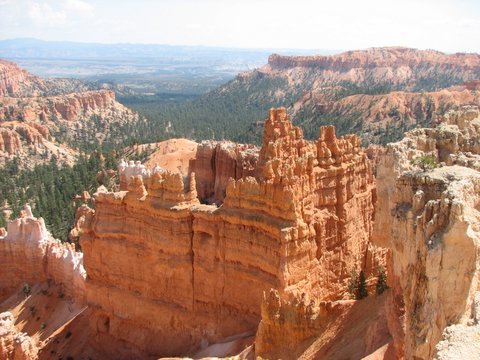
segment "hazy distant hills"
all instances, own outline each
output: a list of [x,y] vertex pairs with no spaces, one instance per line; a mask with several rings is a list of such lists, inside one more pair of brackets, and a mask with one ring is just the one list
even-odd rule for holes
[[45,41],[34,39],[0,40],[0,58],[14,61],[34,74],[45,77],[72,77],[114,83],[129,87],[137,93],[202,93],[228,81],[240,72],[254,69],[266,63],[269,55],[273,52],[279,52],[283,54],[298,54],[319,53],[314,51],[267,49],[244,49],[192,46],[176,46],[153,44],[109,44]]
[[[25,38],[19,39],[0,40],[0,57],[5,58],[46,58],[69,59],[137,59],[142,58],[159,59],[182,62],[202,62],[209,61],[215,63],[221,63],[229,61],[254,63],[260,65],[265,63],[269,55],[275,52],[286,54],[299,54],[318,53],[319,50],[261,49],[224,48],[220,47],[149,44],[124,43],[110,44],[51,41],[46,41],[35,39]],[[320,51],[325,54],[330,51]]]

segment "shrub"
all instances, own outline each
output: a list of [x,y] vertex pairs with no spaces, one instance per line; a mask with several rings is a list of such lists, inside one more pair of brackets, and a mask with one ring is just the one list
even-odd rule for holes
[[358,287],[357,300],[359,300],[368,297],[368,292],[365,274],[364,273],[363,271],[360,271],[359,279],[358,283]]
[[359,285],[359,280],[358,275],[354,267],[352,269],[350,272],[350,280],[348,290],[352,298],[355,299],[357,298],[358,289]]
[[348,290],[352,298],[356,300],[360,300],[368,296],[368,292],[365,274],[364,274],[363,270],[358,274],[354,268],[350,271],[350,279],[349,286]]
[[25,283],[22,289],[23,293],[27,296],[30,294],[31,290],[31,289],[28,283]]
[[436,158],[432,155],[423,155],[412,159],[411,164],[417,166],[418,166],[424,171],[430,170],[435,168],[437,167],[437,163]]
[[387,284],[387,278],[385,270],[383,267],[379,267],[378,270],[378,274],[376,288],[376,294],[379,295],[389,288]]

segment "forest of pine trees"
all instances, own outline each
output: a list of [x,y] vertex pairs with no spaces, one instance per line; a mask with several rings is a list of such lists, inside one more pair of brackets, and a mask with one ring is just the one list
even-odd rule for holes
[[5,227],[7,219],[5,214],[11,212],[10,217],[12,219],[18,216],[25,203],[30,203],[34,216],[43,217],[48,228],[54,237],[63,241],[67,241],[69,231],[73,225],[75,214],[73,200],[74,196],[86,190],[92,193],[98,188],[97,177],[97,172],[103,169],[116,168],[117,161],[111,152],[103,154],[95,152],[88,156],[81,156],[74,166],[63,165],[59,167],[57,159],[53,154],[48,164],[35,166],[33,170],[21,170],[15,158],[7,163],[0,171],[0,204],[2,211],[0,218],[0,227]]

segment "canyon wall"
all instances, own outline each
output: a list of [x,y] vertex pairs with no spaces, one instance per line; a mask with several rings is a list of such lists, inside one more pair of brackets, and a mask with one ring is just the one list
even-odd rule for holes
[[[370,148],[370,161],[355,135],[336,138],[334,126],[321,127],[317,141],[306,141],[300,128],[292,125],[284,108],[271,110],[265,122],[262,147],[216,143],[200,144],[187,172],[173,172],[158,166],[149,169],[138,162],[119,163],[120,191],[111,193],[101,186],[94,195],[95,210],[81,206],[75,230],[84,254],[76,252],[73,245],[60,243],[49,236],[42,219],[33,218],[29,207],[0,234],[1,275],[0,280],[0,300],[30,284],[54,282],[67,297],[89,306],[81,321],[88,322],[86,349],[96,349],[105,358],[157,358],[161,356],[194,356],[197,351],[234,337],[255,338],[254,354],[266,358],[364,358],[451,359],[460,354],[478,358],[480,351],[463,339],[478,339],[480,244],[479,230],[480,216],[480,111],[475,106],[448,113],[436,128],[412,130],[402,141],[388,145],[386,150]],[[350,300],[349,284],[351,270],[364,271],[371,295],[379,265],[387,268],[389,291],[360,301]],[[19,354],[38,351],[29,344],[35,337],[21,337],[16,328],[19,317],[6,313],[0,315],[0,355],[13,348],[13,338],[21,339]],[[84,307],[71,312],[68,322],[84,311]],[[376,185],[372,166],[378,162]],[[39,286],[35,295],[42,296]]]
[[[121,191],[116,193],[98,192],[95,196],[96,210],[90,221],[85,222],[80,240],[85,257],[85,267],[88,273],[87,298],[93,315],[90,319],[95,347],[111,347],[112,354],[123,348],[129,350],[125,353],[148,357],[192,354],[200,347],[243,333],[254,334],[261,318],[261,305],[265,290],[276,289],[283,298],[292,299],[305,292],[320,300],[331,301],[348,298],[347,283],[352,268],[372,274],[385,258],[369,244],[373,218],[374,180],[370,163],[354,135],[337,139],[333,127],[321,128],[319,141],[304,141],[302,131],[288,120],[285,109],[271,110],[266,122],[262,149],[257,155],[252,147],[201,144],[188,178],[158,167],[149,170],[139,163],[120,163]],[[227,182],[222,206],[199,204],[197,170],[205,172],[198,177],[211,196]]]
[[50,119],[70,121],[74,121],[80,118],[95,115],[102,117],[111,112],[120,111],[127,111],[124,107],[115,101],[115,95],[113,91],[107,90],[99,90],[97,91],[88,91],[54,96],[40,97],[3,98],[0,108],[0,118],[4,121],[13,121],[15,120],[29,122],[41,121],[44,122]]
[[445,330],[448,339],[454,330],[447,326],[455,324],[471,325],[475,293],[478,289],[480,244],[479,232],[480,150],[479,142],[480,116],[478,108],[468,107],[456,112],[448,112],[438,127],[431,129],[421,129],[410,131],[402,141],[387,146],[386,154],[381,159],[377,170],[378,192],[378,209],[375,222],[374,242],[378,245],[391,248],[393,261],[391,281],[392,291],[390,299],[390,327],[395,343],[398,355],[410,359],[431,359],[435,353],[435,347]]
[[219,204],[223,203],[226,193],[227,184],[230,178],[237,180],[249,176],[255,175],[259,149],[253,145],[237,144],[225,141],[220,142],[210,141],[204,141],[198,145],[195,156],[190,162],[189,171],[195,173],[198,196],[202,202]]
[[42,218],[38,219],[32,216],[31,211],[27,205],[21,217],[10,222],[6,234],[0,235],[0,254],[2,261],[2,266],[0,280],[0,299],[3,299],[26,284],[30,287],[36,283],[49,280],[64,287],[64,294],[81,303],[85,301],[85,281],[86,275],[83,265],[83,254],[75,251],[73,244],[63,243],[51,237],[46,228]]
[[28,77],[28,73],[24,70],[20,68],[15,64],[8,61],[0,60],[0,96],[7,96],[18,93],[19,89]]
[[[234,114],[240,113],[244,107],[255,109],[262,108],[266,109],[279,104],[289,104],[288,113],[304,131],[305,137],[312,139],[316,138],[319,125],[333,124],[340,135],[351,133],[359,135],[364,143],[384,144],[401,139],[406,131],[416,127],[428,127],[435,123],[446,111],[466,105],[480,105],[480,98],[477,81],[480,75],[480,54],[447,54],[436,51],[396,47],[382,47],[325,55],[297,56],[271,55],[268,64],[253,71],[242,73],[210,95],[209,101],[213,100],[223,103],[227,99],[239,109]],[[254,136],[256,128],[247,121],[242,128],[241,135],[234,133],[227,135],[232,139],[247,135]],[[224,114],[224,119],[236,120],[234,115]]]
[[63,94],[75,92],[79,92],[89,90],[89,86],[80,80],[72,79],[44,79],[33,75],[23,69],[13,62],[0,59],[0,97],[22,97],[45,96]]
[[475,87],[476,82],[472,81],[462,85],[458,85],[435,91],[418,92],[395,91],[379,94],[351,94],[340,99],[332,93],[326,92],[321,88],[304,92],[302,96],[295,101],[289,111],[293,116],[304,113],[306,109],[310,109],[317,114],[337,116],[341,118],[350,119],[356,118],[361,120],[362,126],[365,130],[362,135],[362,139],[367,143],[378,140],[379,133],[386,135],[395,131],[401,135],[407,130],[418,124],[422,127],[438,123],[444,112],[450,109],[456,109],[467,104],[473,104],[480,105],[480,94]]
[[106,141],[121,141],[121,136],[113,140],[120,128],[125,125],[139,120],[139,115],[115,101],[115,94],[111,91],[101,90],[46,97],[18,98],[0,98],[0,165],[6,161],[16,157],[21,167],[32,167],[36,164],[49,161],[51,155],[55,155],[62,163],[72,164],[79,153],[68,145],[74,143],[81,143],[90,139],[99,143]]
[[470,76],[472,80],[476,78],[476,70],[480,65],[480,55],[463,53],[447,54],[433,50],[426,50],[420,51],[412,48],[392,47],[386,47],[384,48],[370,48],[365,50],[349,51],[343,53],[330,55],[296,56],[289,56],[274,54],[269,57],[268,64],[271,68],[280,70],[289,69],[297,67],[316,68],[320,70],[328,69],[335,72],[355,74],[355,70],[360,70],[359,75],[367,73],[375,75],[379,75],[383,68],[383,73],[389,77],[396,75],[397,76],[410,77],[412,74],[412,68],[421,67],[426,72],[433,72],[439,70],[443,73],[451,71],[453,67],[459,67],[465,72],[470,72]]
[[78,155],[78,150],[74,150],[75,147],[89,146],[106,142],[120,143],[129,135],[125,128],[141,120],[137,114],[116,101],[114,92],[107,90],[88,91],[90,87],[78,80],[60,79],[43,79],[30,74],[13,63],[0,60],[0,166],[9,160],[16,158],[20,167],[32,168],[36,165],[50,161],[51,156],[55,155],[60,163],[72,164]]

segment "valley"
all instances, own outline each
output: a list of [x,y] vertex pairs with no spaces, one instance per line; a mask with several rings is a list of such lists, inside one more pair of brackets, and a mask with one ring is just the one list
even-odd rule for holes
[[[100,186],[93,196],[94,209],[86,203],[78,208],[73,243],[62,243],[49,235],[43,219],[35,217],[27,206],[0,236],[0,253],[4,265],[0,279],[1,343],[2,357],[21,356],[28,359],[67,358],[194,358],[223,357],[283,359],[353,358],[360,359],[454,359],[448,350],[453,344],[462,354],[479,355],[475,346],[457,339],[460,334],[478,337],[478,245],[477,189],[480,184],[478,134],[480,115],[478,107],[467,107],[447,112],[437,127],[411,130],[401,142],[389,144],[380,160],[369,159],[356,134],[337,137],[333,126],[320,127],[317,141],[304,140],[302,130],[291,123],[285,108],[271,109],[265,121],[261,148],[239,144],[205,142],[193,147],[191,143],[178,141],[158,151],[157,158],[182,152],[191,154],[183,177],[178,171],[121,161],[118,166],[120,188],[112,191]],[[421,166],[411,159],[433,157],[432,167]]]
[[[400,48],[376,48],[367,50],[347,52],[335,55],[294,57],[275,55],[270,56],[268,64],[254,71],[241,73],[232,80],[212,91],[187,101],[180,101],[152,103],[147,97],[139,97],[127,103],[147,118],[155,135],[159,137],[168,136],[220,140],[224,139],[260,144],[261,114],[272,107],[287,106],[288,112],[303,129],[307,138],[315,139],[319,125],[334,124],[342,135],[353,131],[361,137],[363,144],[383,144],[400,139],[404,132],[417,126],[428,126],[435,123],[445,112],[463,105],[478,105],[478,85],[474,82],[479,76],[479,56],[475,54],[444,54],[439,52]],[[149,133],[147,142],[151,142],[153,133]]]

